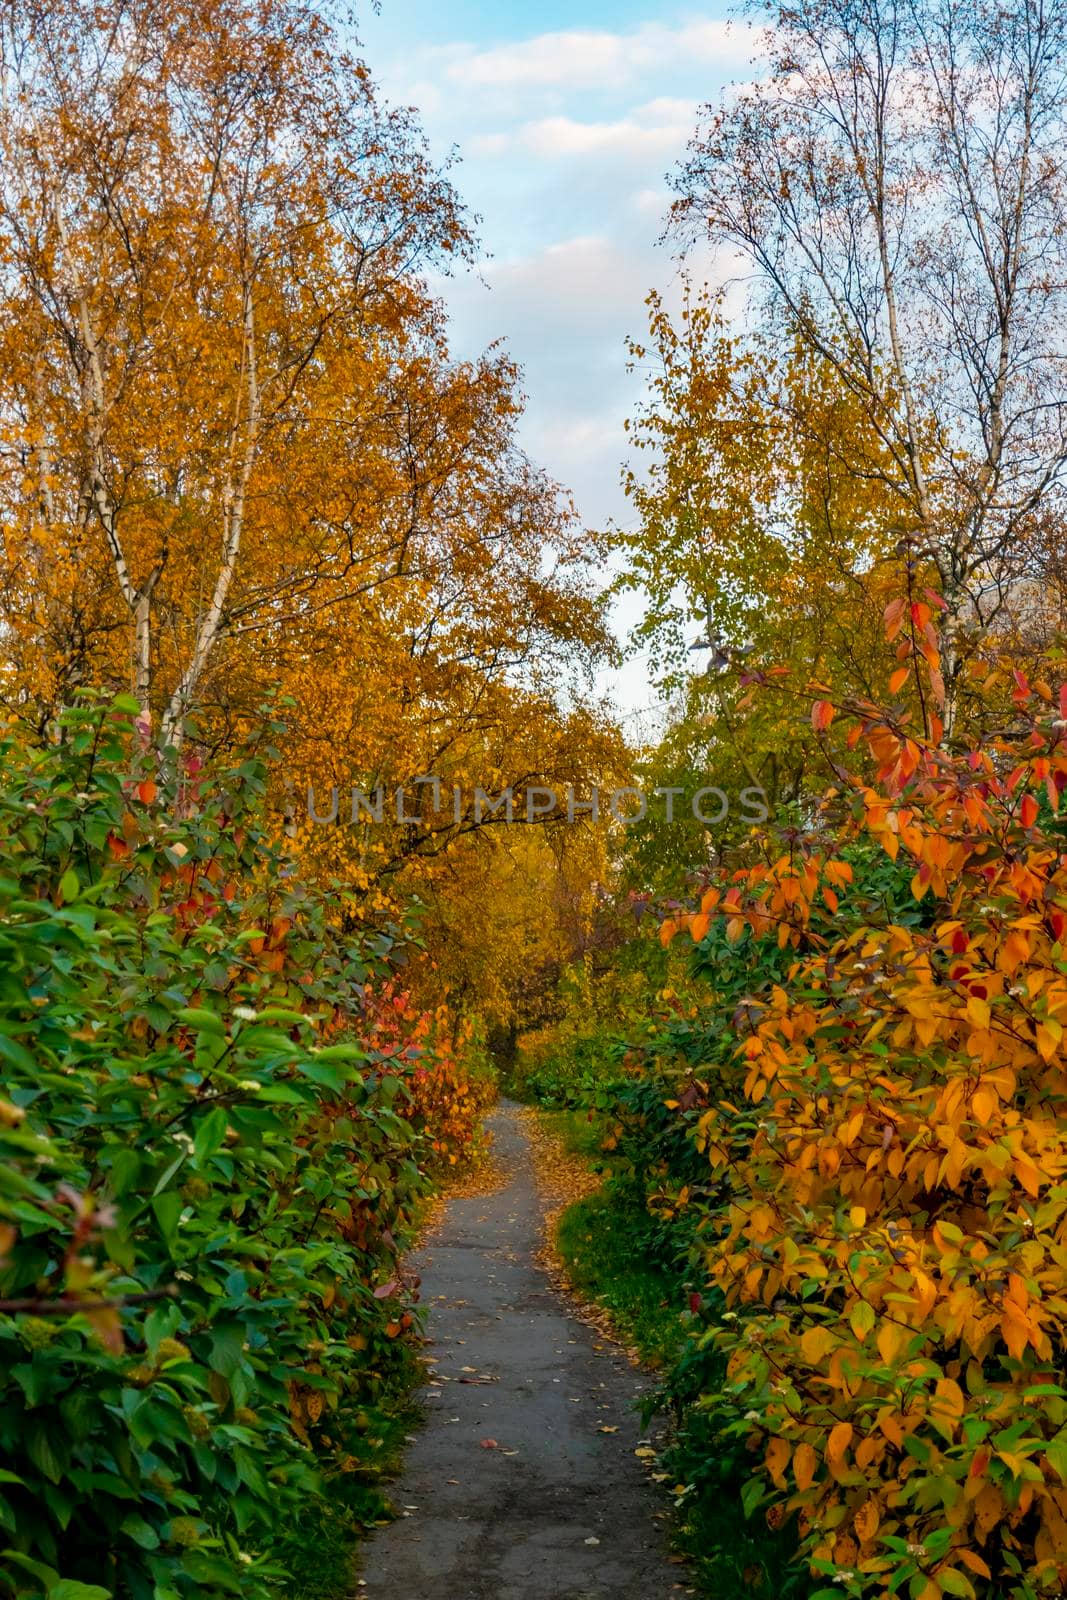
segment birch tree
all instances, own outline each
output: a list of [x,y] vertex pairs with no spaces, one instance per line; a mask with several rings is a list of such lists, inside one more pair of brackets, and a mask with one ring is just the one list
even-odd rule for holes
[[[39,614],[43,592],[69,624],[61,679],[83,677],[99,651],[71,625],[81,592],[96,585],[97,605],[85,628],[128,635],[129,680],[165,746],[177,747],[221,644],[267,618],[277,629],[302,604],[311,574],[329,570],[334,604],[376,584],[401,552],[403,531],[378,519],[354,542],[343,516],[294,519],[286,466],[294,451],[317,451],[323,477],[388,404],[386,379],[405,340],[423,337],[434,316],[416,273],[467,248],[466,231],[450,187],[432,170],[407,115],[381,109],[366,73],[319,14],[286,0],[251,6],[240,0],[105,0],[105,5],[6,0],[0,49],[0,283],[6,328],[0,343],[0,434],[8,611]],[[99,599],[105,572],[120,612]]]
[[897,510],[890,527],[913,571],[932,571],[947,609],[943,652],[946,730],[951,730],[967,650],[1011,611],[1038,612],[1051,532],[1062,522],[1067,442],[1064,319],[1067,296],[1067,215],[1063,158],[1067,80],[1067,9],[1062,0],[860,0],[804,0],[765,11],[773,55],[768,73],[706,113],[676,178],[675,228],[684,245],[708,239],[748,282],[772,337],[796,339],[826,366],[863,417],[871,448],[849,460],[854,475],[888,493]]

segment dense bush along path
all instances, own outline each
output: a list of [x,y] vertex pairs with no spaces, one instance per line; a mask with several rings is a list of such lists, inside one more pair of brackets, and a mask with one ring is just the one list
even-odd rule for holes
[[536,1261],[543,1226],[527,1134],[507,1104],[489,1119],[500,1164],[510,1176],[507,1185],[488,1197],[452,1199],[441,1227],[413,1261],[429,1311],[427,1422],[412,1445],[393,1499],[401,1516],[376,1534],[367,1550],[359,1593],[376,1600],[403,1595],[440,1595],[455,1600],[672,1600],[687,1593],[683,1571],[669,1561],[656,1512],[658,1495],[635,1451],[641,1447],[640,1421],[633,1404],[645,1381],[617,1351],[595,1348],[595,1335],[571,1314]]

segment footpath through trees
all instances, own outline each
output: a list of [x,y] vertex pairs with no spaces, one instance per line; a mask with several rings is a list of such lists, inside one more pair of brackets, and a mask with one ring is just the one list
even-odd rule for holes
[[425,1392],[428,1421],[412,1444],[393,1500],[401,1515],[374,1538],[367,1551],[360,1592],[372,1597],[436,1593],[460,1600],[664,1600],[690,1593],[681,1568],[671,1562],[656,1519],[657,1497],[636,1451],[642,1448],[636,1400],[646,1381],[615,1348],[597,1346],[596,1335],[563,1304],[537,1263],[543,1221],[526,1131],[507,1103],[488,1121],[508,1183],[491,1195],[452,1199],[441,1226],[415,1260],[429,1314],[431,1384]]

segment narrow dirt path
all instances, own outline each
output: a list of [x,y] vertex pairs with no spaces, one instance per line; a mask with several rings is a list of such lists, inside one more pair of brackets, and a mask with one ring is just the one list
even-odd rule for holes
[[683,1570],[669,1562],[663,1534],[652,1513],[663,1508],[635,1453],[641,1430],[632,1403],[646,1382],[616,1350],[595,1348],[596,1335],[574,1318],[537,1264],[543,1214],[534,1183],[529,1142],[520,1122],[506,1105],[489,1120],[499,1165],[509,1174],[508,1185],[488,1197],[452,1199],[439,1229],[413,1262],[429,1312],[431,1386],[424,1391],[428,1421],[409,1451],[405,1470],[393,1497],[402,1517],[376,1533],[366,1550],[358,1594],[381,1600],[674,1600],[687,1593]]

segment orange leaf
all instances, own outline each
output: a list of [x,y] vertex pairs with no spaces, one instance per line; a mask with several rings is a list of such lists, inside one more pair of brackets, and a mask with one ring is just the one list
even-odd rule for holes
[[831,1470],[835,1470],[842,1462],[853,1435],[853,1427],[851,1423],[842,1422],[837,1424],[832,1428],[828,1437],[826,1448],[826,1460]]
[[790,1458],[790,1448],[788,1442],[781,1438],[774,1438],[769,1443],[765,1458],[766,1467],[773,1481],[780,1487],[784,1487],[784,1472]]
[[880,1520],[878,1502],[872,1495],[863,1504],[854,1515],[853,1524],[857,1536],[862,1543],[867,1543],[875,1536]]
[[884,614],[884,622],[886,637],[889,642],[893,641],[899,632],[902,624],[906,603],[905,597],[898,597],[886,606]]
[[960,1546],[953,1552],[964,1565],[977,1574],[988,1579],[992,1577],[991,1569],[979,1555],[965,1546]]
[[803,1442],[797,1446],[793,1456],[793,1473],[798,1489],[803,1492],[810,1487],[813,1482],[818,1463],[816,1452],[810,1444]]
[[818,700],[813,703],[811,714],[811,721],[813,729],[816,733],[826,730],[833,721],[834,709],[832,702],[824,700]]

